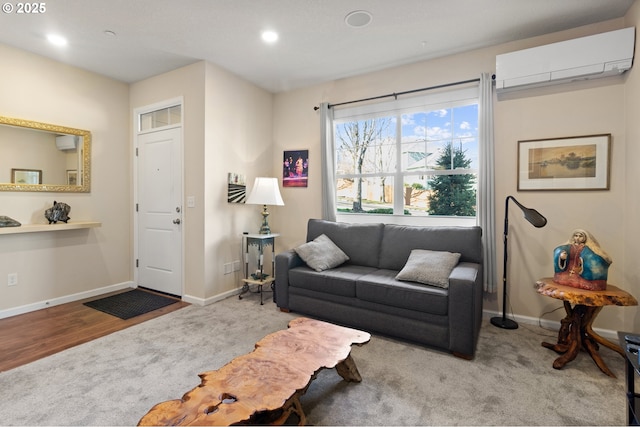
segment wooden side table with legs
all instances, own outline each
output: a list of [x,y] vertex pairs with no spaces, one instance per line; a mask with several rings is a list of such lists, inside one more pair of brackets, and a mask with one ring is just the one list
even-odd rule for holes
[[536,282],[537,293],[557,299],[563,300],[566,313],[566,317],[561,320],[561,326],[558,335],[558,341],[556,344],[544,342],[541,345],[562,355],[554,361],[553,368],[560,369],[575,358],[580,350],[583,349],[588,352],[600,370],[611,377],[616,377],[606,365],[598,352],[599,344],[617,352],[623,357],[625,357],[624,351],[617,345],[596,334],[592,329],[592,325],[596,317],[605,305],[633,306],[638,304],[636,299],[625,291],[615,286],[607,284],[607,289],[602,291],[582,289],[558,284],[554,282],[552,278],[543,278]]

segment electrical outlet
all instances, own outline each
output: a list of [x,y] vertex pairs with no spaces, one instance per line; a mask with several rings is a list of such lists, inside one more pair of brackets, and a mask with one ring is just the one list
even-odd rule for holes
[[18,284],[18,274],[16,273],[11,273],[9,274],[8,275],[8,280],[7,282],[8,286],[14,286]]
[[240,269],[240,262],[241,261],[237,260],[233,262],[233,269],[234,273],[235,271],[239,271]]
[[232,271],[232,263],[228,263],[224,264],[224,274],[230,274]]

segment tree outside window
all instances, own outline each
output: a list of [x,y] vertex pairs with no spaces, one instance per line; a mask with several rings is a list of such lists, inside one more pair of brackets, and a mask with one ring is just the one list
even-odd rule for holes
[[[429,204],[428,211],[429,215],[466,216],[475,216],[476,212],[476,192],[474,187],[475,181],[475,174],[453,174],[451,175],[437,175],[432,177],[429,181],[429,187],[431,191],[428,197]],[[466,157],[465,152],[462,148],[454,148],[452,143],[446,146],[446,147],[437,163],[440,168],[447,169],[450,165],[454,169],[469,169],[471,160]]]
[[385,191],[388,171],[395,168],[395,139],[391,125],[392,119],[387,117],[340,123],[335,126],[335,138],[337,149],[337,164],[338,176],[343,177],[338,179],[338,196],[343,211],[363,213],[377,207],[372,205],[385,205],[390,197]]

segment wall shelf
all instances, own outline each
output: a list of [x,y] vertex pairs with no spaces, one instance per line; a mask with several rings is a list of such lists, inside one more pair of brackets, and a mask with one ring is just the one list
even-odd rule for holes
[[98,227],[102,226],[100,222],[82,221],[77,222],[63,223],[63,222],[52,224],[24,224],[18,227],[0,227],[0,235],[5,234],[14,234],[38,232],[65,231],[63,230],[81,229]]

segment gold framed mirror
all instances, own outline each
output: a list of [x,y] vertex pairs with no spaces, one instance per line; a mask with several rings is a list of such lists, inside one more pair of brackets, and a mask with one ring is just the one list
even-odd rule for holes
[[[0,116],[0,187],[0,191],[35,192],[90,192],[90,182],[91,135],[89,131],[44,123]],[[38,179],[33,178],[38,171]]]

